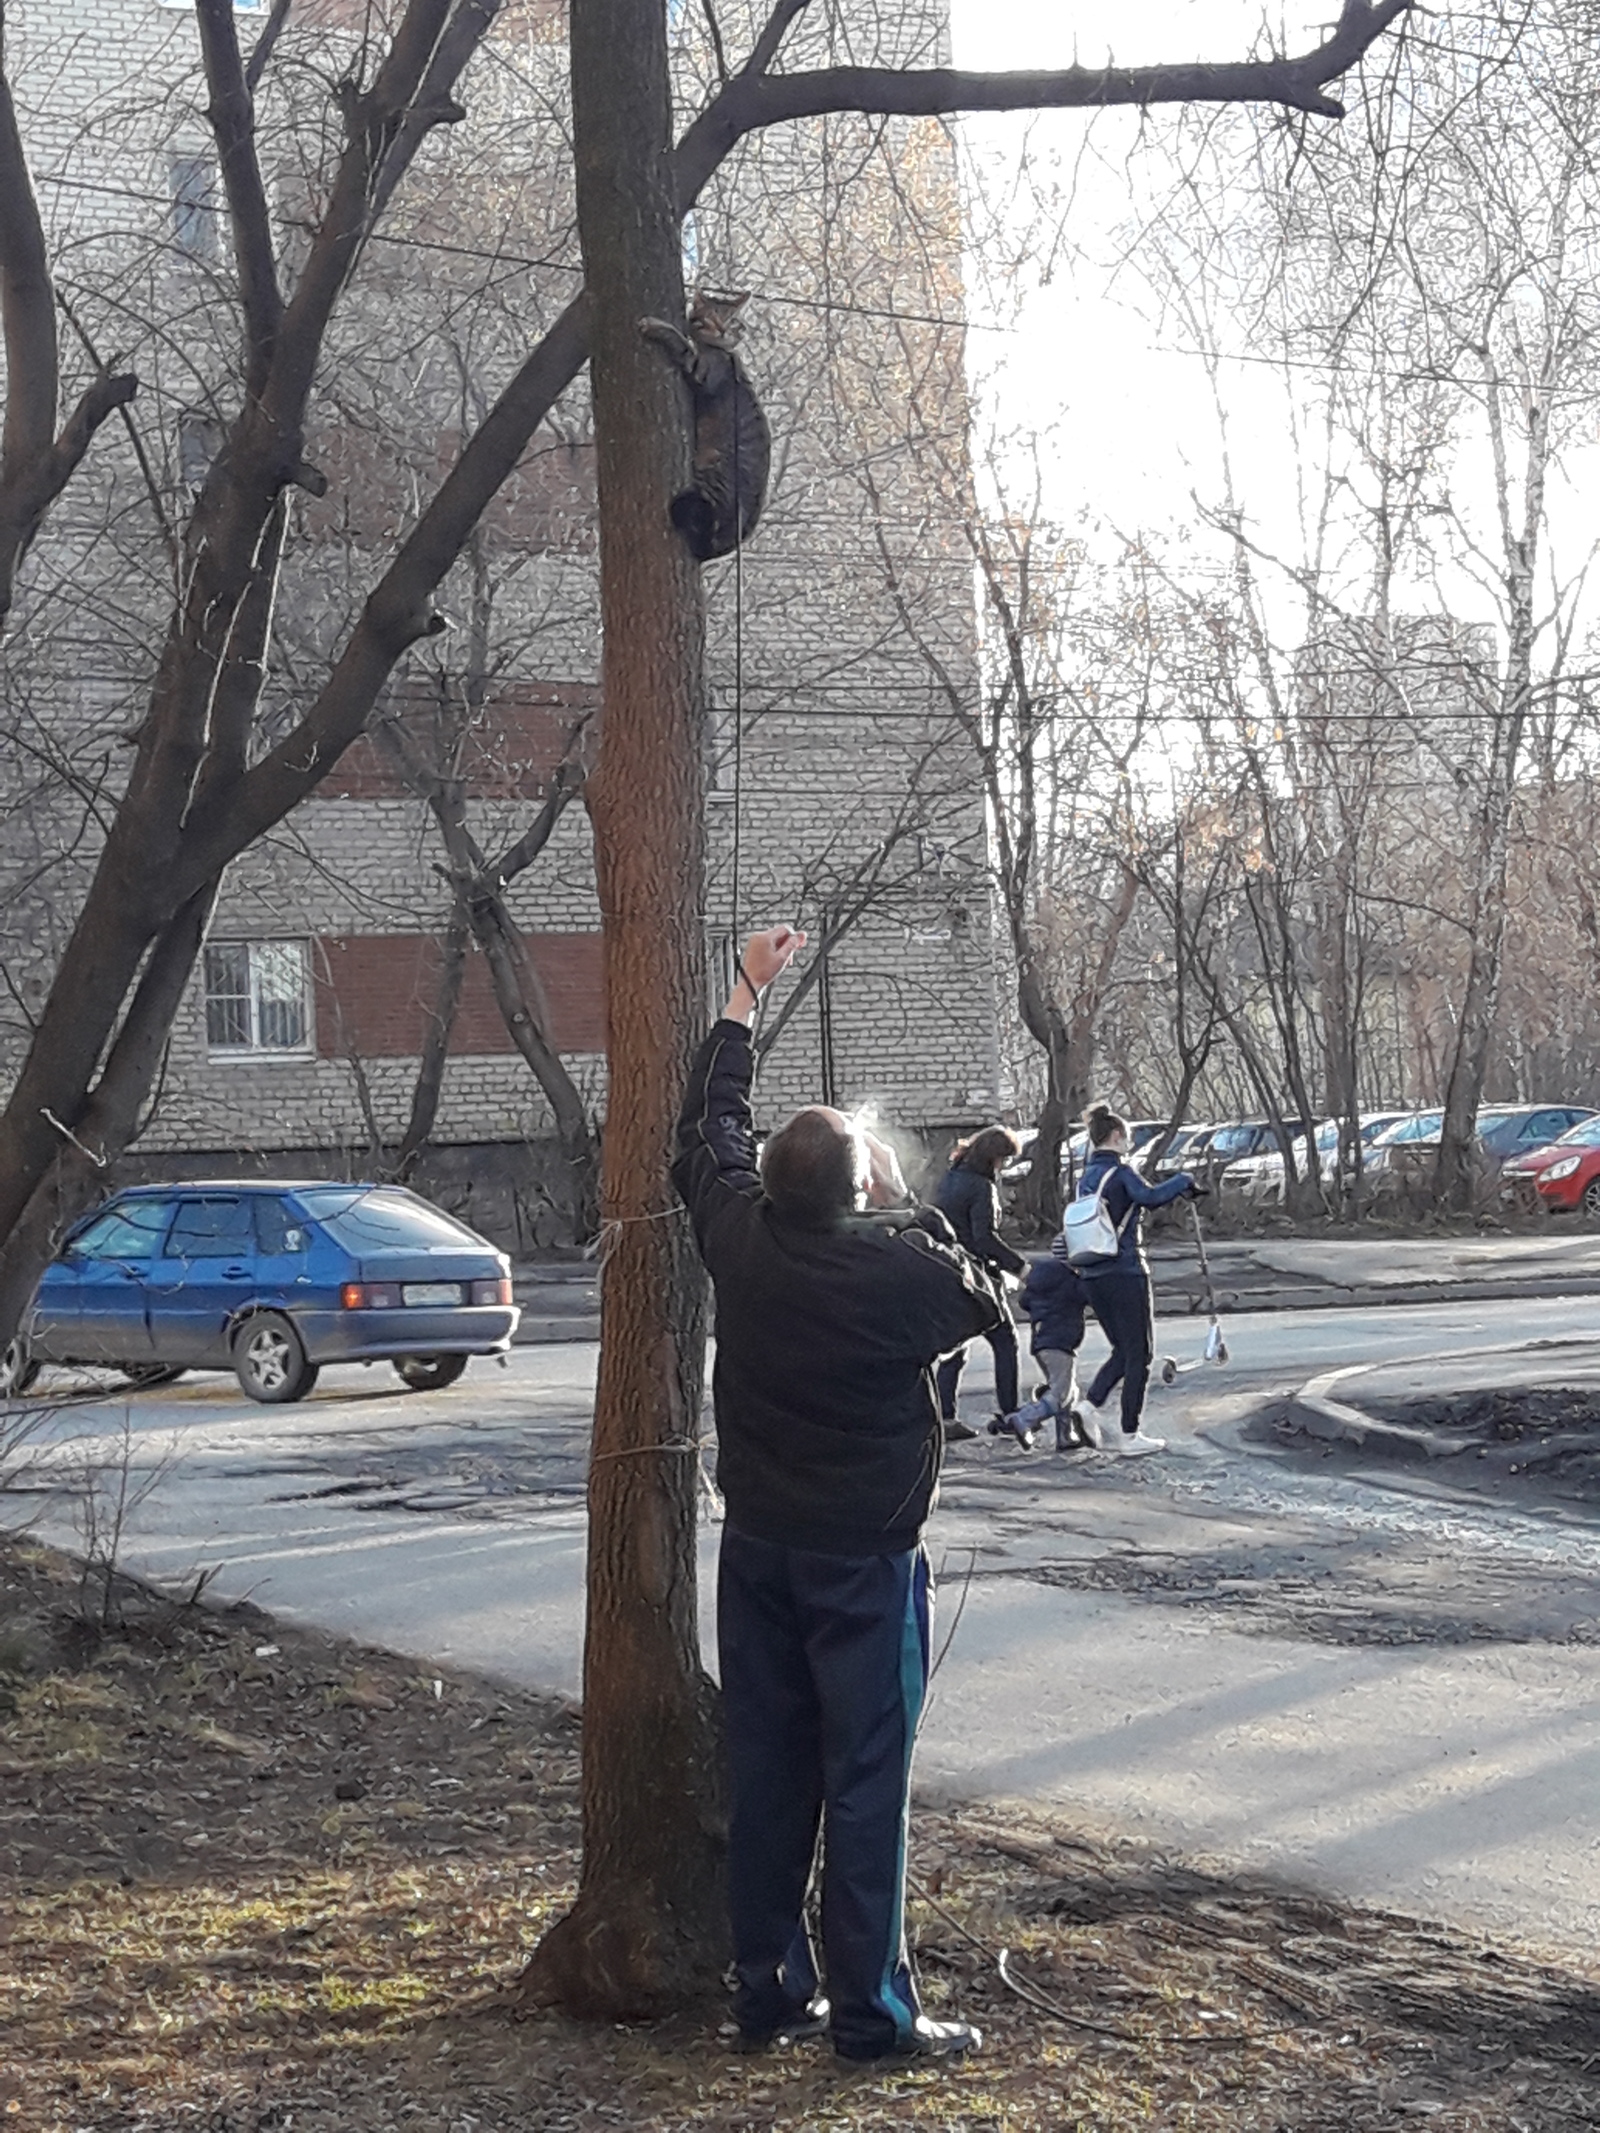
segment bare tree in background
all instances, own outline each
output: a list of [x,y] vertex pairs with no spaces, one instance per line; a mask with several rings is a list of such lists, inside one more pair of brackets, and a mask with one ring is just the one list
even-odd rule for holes
[[[1573,451],[1587,443],[1600,386],[1594,167],[1600,88],[1589,24],[1550,0],[1490,7],[1408,36],[1364,133],[1308,138],[1292,184],[1282,184],[1276,143],[1267,143],[1254,196],[1217,244],[1217,228],[1191,233],[1190,262],[1207,257],[1200,279],[1230,278],[1232,302],[1253,314],[1252,347],[1282,362],[1287,394],[1326,429],[1322,490],[1309,496],[1304,555],[1284,559],[1286,579],[1305,597],[1306,647],[1343,646],[1346,669],[1365,663],[1343,706],[1314,706],[1318,771],[1328,769],[1334,717],[1344,719],[1339,782],[1347,799],[1359,789],[1363,733],[1395,808],[1440,817],[1440,856],[1434,881],[1353,880],[1351,842],[1330,851],[1319,924],[1332,1096],[1351,1115],[1363,985],[1349,955],[1370,956],[1379,903],[1435,913],[1427,967],[1455,974],[1435,1193],[1444,1208],[1467,1212],[1478,1184],[1473,1132],[1492,1067],[1510,913],[1519,789],[1529,777],[1549,785],[1572,753],[1575,652],[1582,646],[1589,558],[1552,558],[1549,487]],[[1376,692],[1412,753],[1405,772],[1365,720]],[[1492,633],[1496,657],[1462,657],[1463,629]],[[1258,538],[1234,506],[1225,511],[1242,555]],[[1417,646],[1420,625],[1431,627],[1437,684]],[[1460,914],[1439,911],[1460,875]],[[1330,552],[1341,527],[1351,546],[1341,559]]]
[[229,419],[183,536],[182,583],[122,797],[0,1125],[0,1335],[16,1326],[64,1208],[135,1128],[225,868],[304,798],[365,726],[397,661],[443,626],[434,596],[555,399],[590,360],[599,473],[606,741],[588,795],[606,929],[611,1085],[603,1174],[606,1265],[592,1484],[585,1687],[584,1871],[577,1907],[543,1943],[529,1987],[597,2016],[649,2014],[701,1988],[718,1969],[716,1765],[710,1689],[699,1663],[694,1592],[695,1443],[700,1415],[700,1279],[667,1197],[667,1146],[692,1032],[702,1013],[701,609],[698,574],[670,530],[666,504],[690,471],[687,390],[638,333],[640,316],[683,315],[680,223],[721,163],[754,131],[840,111],[927,119],[960,110],[1256,100],[1339,117],[1328,89],[1404,11],[1406,0],[1347,0],[1335,29],[1312,54],[1214,65],[987,74],[938,68],[775,63],[791,31],[804,43],[804,0],[784,0],[675,143],[664,0],[573,0],[573,147],[586,286],[532,347],[430,498],[379,559],[363,608],[304,713],[269,747],[256,729],[289,492],[328,481],[306,458],[307,410],[332,319],[384,213],[430,131],[459,117],[455,84],[498,13],[496,0],[410,0],[386,45],[353,57],[335,102],[345,145],[293,266],[277,247],[255,143],[256,70],[239,51],[232,0],[196,0],[213,133],[227,197],[243,342]]

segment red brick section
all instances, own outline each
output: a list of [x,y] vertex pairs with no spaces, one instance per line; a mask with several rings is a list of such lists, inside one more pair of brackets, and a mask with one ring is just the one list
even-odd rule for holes
[[[598,736],[598,688],[583,682],[505,682],[471,718],[448,703],[441,704],[420,684],[394,696],[390,703],[424,761],[459,768],[472,798],[541,798],[562,755],[574,723],[587,712],[592,718],[583,740],[586,758],[592,768]],[[354,742],[320,784],[313,798],[393,798],[408,792],[386,752],[365,736]]]
[[[432,935],[396,934],[323,937],[313,944],[318,1052],[322,1057],[410,1057],[418,1054],[437,993],[439,941]],[[543,933],[525,936],[525,947],[546,995],[555,1047],[564,1052],[604,1052],[605,1034],[602,938],[599,933]],[[454,1055],[501,1055],[515,1050],[493,996],[484,957],[471,952],[449,1051]]]

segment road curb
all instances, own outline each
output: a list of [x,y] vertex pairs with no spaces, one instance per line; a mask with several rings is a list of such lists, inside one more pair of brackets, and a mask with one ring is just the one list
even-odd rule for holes
[[[1322,1285],[1255,1291],[1216,1289],[1217,1308],[1224,1314],[1314,1309],[1363,1308],[1459,1302],[1487,1302],[1592,1295],[1600,1296],[1600,1276],[1573,1276],[1512,1280],[1345,1287]],[[1156,1283],[1154,1294],[1158,1311],[1164,1307],[1170,1315],[1202,1315],[1207,1308],[1202,1289],[1196,1286]]]
[[1305,1435],[1324,1442],[1342,1443],[1371,1454],[1413,1462],[1443,1459],[1476,1449],[1476,1441],[1441,1431],[1429,1431],[1378,1418],[1342,1402],[1302,1392],[1287,1400],[1285,1420]]

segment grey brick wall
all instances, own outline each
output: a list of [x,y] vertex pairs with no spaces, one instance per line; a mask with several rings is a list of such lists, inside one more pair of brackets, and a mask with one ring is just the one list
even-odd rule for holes
[[[762,137],[706,192],[689,235],[705,283],[750,288],[746,359],[763,392],[778,444],[769,512],[743,559],[738,607],[731,564],[706,572],[712,753],[706,939],[785,916],[810,924],[844,901],[886,838],[897,837],[886,889],[837,949],[829,991],[834,1089],[917,1128],[969,1121],[989,1110],[996,1066],[983,813],[971,767],[885,578],[884,545],[916,565],[906,582],[916,633],[962,687],[974,669],[974,595],[949,498],[928,485],[906,439],[937,422],[959,443],[965,419],[956,202],[949,146],[937,130],[837,119]],[[279,728],[302,707],[404,518],[527,339],[575,285],[569,273],[515,261],[573,259],[565,187],[551,183],[565,63],[546,8],[522,9],[505,26],[517,62],[469,77],[467,123],[433,140],[389,230],[412,244],[375,245],[332,343],[317,416],[336,479],[327,507],[301,507],[284,581],[266,717]],[[7,12],[9,54],[53,248],[72,264],[97,322],[126,316],[143,387],[136,412],[166,512],[182,515],[181,421],[187,410],[230,414],[231,320],[223,261],[180,257],[168,201],[173,156],[207,149],[191,20],[156,0],[14,0]],[[121,784],[171,599],[171,577],[139,466],[109,431],[33,554],[15,635],[0,664],[7,702],[0,769],[23,798],[0,822],[0,1053],[16,1059],[92,861],[104,808]],[[398,797],[315,797],[231,871],[215,925],[219,937],[295,938],[437,929],[447,908],[437,841],[418,802]],[[356,1065],[337,1057],[232,1060],[210,1057],[198,988],[181,1010],[144,1151],[357,1149],[367,1134]],[[441,604],[462,618],[490,585],[487,644],[496,678],[592,684],[598,672],[595,564],[581,514],[556,521],[507,503]],[[450,1060],[437,1137],[475,1145],[536,1139],[549,1124],[541,1096],[514,1055]],[[586,818],[578,805],[511,897],[528,932],[598,929]],[[268,76],[261,127],[287,257],[296,257],[295,213],[315,191],[304,111]],[[763,1066],[761,1104],[771,1116],[818,1094],[824,1071],[822,1001],[810,998]],[[794,64],[881,51],[879,10],[858,0],[798,26]],[[417,1062],[385,1056],[358,1062],[383,1131],[399,1132]],[[898,56],[937,62],[947,43],[943,0],[897,13]],[[460,689],[466,658],[460,630],[410,660],[408,679]],[[533,801],[475,799],[472,827],[488,850],[517,834]],[[541,444],[586,447],[586,400],[575,387]],[[858,173],[841,215],[823,211],[826,180],[847,164]],[[603,1108],[603,1060],[584,1054],[570,1063]],[[742,686],[737,803],[730,794],[735,668]],[[513,256],[492,278],[474,252]]]

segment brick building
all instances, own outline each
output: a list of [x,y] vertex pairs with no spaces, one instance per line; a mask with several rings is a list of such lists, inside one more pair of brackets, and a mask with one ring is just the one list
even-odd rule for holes
[[[966,424],[957,194],[950,144],[939,128],[831,118],[756,139],[706,197],[685,234],[692,278],[750,292],[746,354],[777,440],[767,515],[741,559],[708,568],[708,984],[724,984],[734,929],[790,915],[835,943],[765,1057],[761,1101],[774,1113],[822,1093],[935,1140],[990,1110],[997,1073],[983,808],[946,694],[972,682],[976,626],[971,572],[959,534]],[[0,1045],[15,1059],[92,860],[99,810],[123,773],[171,601],[170,541],[234,404],[228,249],[190,14],[170,0],[12,0],[6,51],[54,256],[83,328],[141,373],[136,450],[107,430],[35,550],[3,672],[9,808],[0,821]],[[566,59],[559,7],[514,0],[464,83],[468,119],[431,140],[364,264],[329,347],[312,454],[331,478],[325,500],[297,500],[262,720],[269,735],[302,706],[395,541],[535,328],[573,292],[576,255],[561,129]],[[368,1171],[402,1132],[432,1016],[451,900],[439,836],[392,746],[362,739],[305,804],[232,869],[136,1158],[146,1170]],[[586,401],[573,387],[488,516],[441,603],[459,626],[408,660],[383,710],[461,788],[473,837],[491,854],[522,834],[580,721],[582,751],[599,745],[597,587]],[[423,1186],[521,1249],[553,1238],[550,1109],[512,1045],[475,951],[465,968]],[[598,1118],[604,1114],[604,967],[582,803],[509,891],[549,1037]],[[304,0],[262,81],[260,127],[274,216],[290,270],[336,143],[306,83],[354,54],[372,0]],[[796,30],[796,57],[938,58],[946,41],[943,0],[900,11],[889,51],[868,0],[844,0]],[[709,62],[679,11],[685,99]],[[935,480],[917,440],[944,439]],[[238,4],[243,38],[266,11]]]

